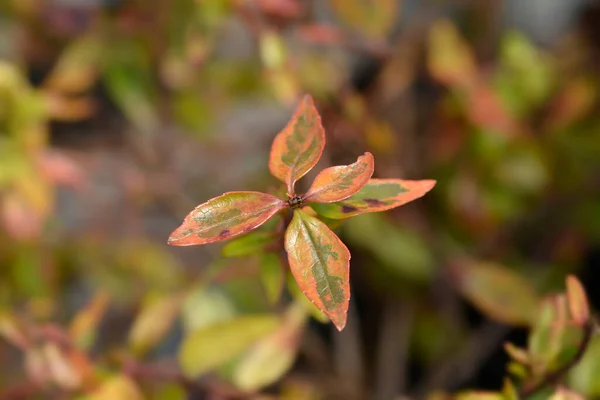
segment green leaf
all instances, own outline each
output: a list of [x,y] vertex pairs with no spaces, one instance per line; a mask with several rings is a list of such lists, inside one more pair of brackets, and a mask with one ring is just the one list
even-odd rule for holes
[[268,232],[253,232],[243,236],[232,240],[223,247],[221,253],[223,257],[242,257],[254,254],[261,253],[266,246],[272,243],[276,240],[276,236],[272,233]]
[[600,379],[597,378],[600,376],[600,336],[594,336],[591,341],[587,350],[581,361],[569,372],[569,387],[579,392],[587,398],[600,398]]
[[239,355],[260,339],[273,332],[279,324],[279,318],[272,315],[248,315],[213,325],[196,331],[186,336],[183,341],[178,353],[178,358],[183,372],[190,377],[197,377],[221,365]]
[[343,200],[358,192],[366,184],[373,174],[374,166],[374,159],[371,153],[367,152],[354,163],[346,166],[337,166],[328,168],[320,172],[315,179],[308,191],[304,196],[304,201],[318,203],[329,203]]
[[155,81],[149,72],[152,70],[150,56],[140,43],[133,40],[127,41],[116,41],[109,46],[110,51],[103,71],[104,81],[111,96],[127,117],[136,127],[144,132],[151,132],[159,125],[156,102],[158,90],[155,86]]
[[321,119],[311,96],[305,95],[299,104],[291,120],[286,126],[275,138],[272,145],[269,162],[269,168],[273,176],[286,184],[288,196],[295,196],[294,186],[295,182],[311,170],[318,161],[323,151],[325,144],[325,134]]
[[500,393],[493,392],[479,391],[470,391],[468,392],[462,392],[456,395],[455,400],[506,400],[504,395]]
[[338,17],[346,24],[358,30],[362,34],[374,39],[380,38],[384,38],[392,27],[398,16],[398,6],[399,2],[395,0],[332,0],[331,4]]
[[532,286],[521,276],[507,268],[491,263],[481,263],[465,262],[458,265],[453,265],[452,271],[460,292],[476,307],[482,312],[491,318],[503,323],[515,325],[531,325],[537,310],[538,298]]
[[356,246],[366,249],[382,262],[383,266],[396,276],[422,282],[429,280],[435,274],[435,261],[428,245],[417,233],[397,226],[388,221],[383,215],[370,214],[351,219],[344,225],[344,232],[347,236],[349,241]]
[[157,299],[152,299],[148,302],[144,306],[138,315],[129,333],[129,344],[138,355],[146,352],[159,343],[169,331],[172,327],[180,311],[181,299],[179,296],[168,296]]
[[215,286],[200,285],[199,287],[190,292],[183,302],[182,313],[183,326],[185,332],[193,332],[218,323],[221,323],[234,318],[236,314],[236,309],[230,297],[219,288]]
[[255,391],[276,382],[292,367],[300,343],[301,335],[307,316],[305,307],[299,303],[295,303],[290,306],[282,323],[278,330],[260,341],[245,354],[236,367],[233,376],[233,382],[240,388],[247,391]]
[[291,271],[302,292],[322,311],[330,318],[339,331],[345,327],[350,296],[349,279],[349,266],[350,254],[347,248],[335,234],[324,223],[300,210],[296,209],[292,220],[286,231],[285,238],[285,248],[287,252]]
[[270,303],[276,303],[281,296],[285,280],[284,268],[281,264],[281,260],[278,254],[272,253],[267,253],[262,256],[261,262],[260,275],[261,282],[265,290],[267,298]]
[[398,207],[421,197],[431,190],[437,182],[433,180],[420,180],[416,181],[410,180],[388,179],[370,179],[362,189],[347,199],[338,202],[327,204],[311,204],[311,207],[319,214],[332,219],[340,219],[366,213],[383,211]]
[[90,395],[83,398],[86,400],[143,400],[144,397],[140,389],[134,381],[129,377],[125,375],[118,375],[108,379],[107,381],[103,382],[101,386]]
[[286,207],[287,203],[271,195],[258,192],[228,192],[221,196],[212,199],[196,207],[185,219],[181,226],[176,229],[169,237],[169,244],[179,246],[200,245],[228,239],[248,232],[262,225],[276,213]]

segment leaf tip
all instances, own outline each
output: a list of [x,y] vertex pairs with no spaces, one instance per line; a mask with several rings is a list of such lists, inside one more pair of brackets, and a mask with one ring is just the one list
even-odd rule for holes
[[436,180],[431,180],[423,180],[422,183],[422,188],[425,193],[426,193],[433,189],[437,182]]
[[347,320],[347,313],[343,313],[335,316],[330,316],[330,318],[337,330],[340,332],[345,328]]

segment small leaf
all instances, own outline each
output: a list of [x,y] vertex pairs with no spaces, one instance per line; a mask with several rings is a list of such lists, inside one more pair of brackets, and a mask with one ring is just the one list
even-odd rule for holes
[[82,381],[81,371],[76,368],[65,353],[54,343],[46,343],[42,349],[50,375],[55,383],[63,388],[72,390],[77,388],[81,385]]
[[179,360],[182,370],[187,376],[196,377],[236,357],[260,339],[274,331],[279,324],[279,319],[272,315],[250,315],[216,324],[194,332],[185,337],[178,353]]
[[285,202],[271,195],[258,192],[228,192],[221,196],[212,199],[196,207],[185,219],[182,225],[173,232],[169,238],[169,244],[179,246],[200,245],[228,239],[245,233],[260,226],[276,213],[287,206]]
[[571,275],[569,275],[566,280],[568,303],[571,315],[578,325],[585,325],[589,319],[590,313],[587,298],[584,290],[581,284],[577,278]]
[[138,315],[129,334],[129,343],[137,354],[142,354],[160,342],[169,331],[180,311],[181,299],[179,296],[171,296],[155,300],[150,302],[144,306]]
[[471,49],[461,36],[454,25],[449,20],[443,19],[435,23],[432,28],[429,35],[429,51],[427,63],[430,74],[437,80],[445,85],[462,87],[471,85],[477,77],[477,68],[474,56]]
[[190,291],[183,303],[182,308],[182,322],[185,333],[192,332],[199,330],[217,323],[221,323],[231,319],[236,315],[236,309],[232,298],[218,286],[202,284]]
[[253,232],[238,238],[231,241],[224,246],[221,251],[222,256],[227,258],[234,257],[243,257],[262,252],[262,250],[276,239],[272,232]]
[[278,254],[271,253],[267,253],[263,255],[261,262],[260,276],[261,282],[265,290],[267,299],[271,303],[276,303],[279,299],[281,295],[285,281],[285,276],[283,267],[282,267],[280,258]]
[[329,203],[343,200],[358,192],[369,180],[373,174],[374,166],[374,159],[371,153],[367,152],[354,163],[347,166],[337,166],[328,168],[322,171],[317,175],[310,188],[304,197],[305,201],[317,203]]
[[538,299],[533,287],[521,276],[507,268],[489,263],[475,263],[467,262],[455,267],[454,272],[460,292],[474,304],[478,309],[491,318],[503,323],[515,325],[530,325],[537,310]]
[[275,138],[273,142],[270,155],[269,166],[272,175],[286,184],[288,195],[293,196],[295,182],[311,170],[318,161],[325,146],[325,133],[321,122],[321,118],[310,95],[305,95],[298,106],[291,120],[286,126]]
[[137,385],[132,379],[125,375],[119,375],[110,378],[106,381],[95,391],[89,396],[85,397],[85,400],[143,400],[144,397]]
[[455,398],[455,400],[506,400],[503,394],[494,392],[482,391],[470,391],[468,392],[462,392],[458,394]]
[[279,329],[256,344],[242,358],[236,368],[233,377],[234,384],[244,390],[249,391],[255,391],[275,382],[283,376],[293,365],[300,342],[302,330],[307,318],[307,313],[305,307],[297,302],[290,306]]
[[293,218],[285,233],[285,248],[288,254],[290,269],[303,293],[322,311],[330,318],[338,330],[342,330],[346,323],[350,295],[349,280],[349,267],[350,253],[342,242],[324,223],[300,210],[295,210]]
[[365,213],[383,211],[398,207],[421,197],[431,190],[437,182],[433,180],[411,180],[389,179],[370,179],[362,189],[352,196],[344,200],[328,204],[312,204],[311,207],[319,214],[331,219],[341,219]]
[[503,345],[505,350],[512,359],[522,364],[526,365],[530,362],[528,353],[525,349],[518,347],[511,343],[509,341]]
[[97,330],[98,325],[106,310],[109,302],[109,297],[107,293],[103,291],[99,291],[85,308],[78,312],[71,322],[69,329],[69,334],[78,347],[83,349],[87,349],[93,344]]

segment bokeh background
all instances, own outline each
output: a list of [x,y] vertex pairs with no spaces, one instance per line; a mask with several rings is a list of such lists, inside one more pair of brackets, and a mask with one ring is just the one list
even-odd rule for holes
[[[465,389],[500,391],[508,374],[509,359],[502,345],[507,340],[526,347],[531,318],[542,296],[563,289],[566,274],[578,275],[594,304],[600,305],[600,118],[599,110],[600,4],[593,0],[3,0],[0,4],[0,334],[0,398],[190,399],[269,398],[298,399],[445,399]],[[335,229],[351,250],[352,295],[348,325],[342,333],[317,319],[289,325],[285,342],[255,365],[236,354],[196,379],[182,376],[177,363],[177,351],[188,334],[208,329],[224,338],[211,349],[220,354],[233,345],[263,338],[243,325],[244,317],[281,315],[299,301],[292,282],[276,302],[260,272],[265,258],[236,247],[223,252],[223,244],[184,248],[168,248],[166,238],[194,206],[229,190],[279,191],[278,182],[268,174],[267,161],[272,139],[287,122],[299,97],[307,92],[315,98],[327,133],[327,147],[315,171],[330,165],[351,163],[366,150],[376,155],[376,178],[437,179],[437,187],[423,198],[394,211],[351,218]],[[583,398],[600,398],[600,341],[594,339],[583,361],[568,374],[564,383]]]

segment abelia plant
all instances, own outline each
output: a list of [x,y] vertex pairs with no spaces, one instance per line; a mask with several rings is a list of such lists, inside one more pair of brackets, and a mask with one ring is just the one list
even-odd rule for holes
[[271,174],[286,185],[288,199],[284,200],[269,194],[249,191],[229,192],[208,201],[196,207],[169,237],[169,244],[179,246],[206,244],[232,238],[250,231],[260,226],[279,212],[289,209],[293,210],[293,216],[285,232],[284,246],[288,256],[290,270],[303,293],[334,323],[338,330],[342,330],[346,323],[350,295],[349,282],[349,267],[350,253],[344,244],[324,222],[309,213],[305,206],[310,205],[317,214],[332,219],[341,219],[365,213],[389,210],[421,197],[434,187],[436,181],[429,180],[371,179],[374,169],[374,157],[367,152],[350,165],[330,167],[320,172],[306,193],[298,196],[295,191],[295,183],[315,166],[323,151],[326,140],[320,116],[311,97],[306,94],[299,104],[290,122],[274,139],[270,155],[269,166]]

